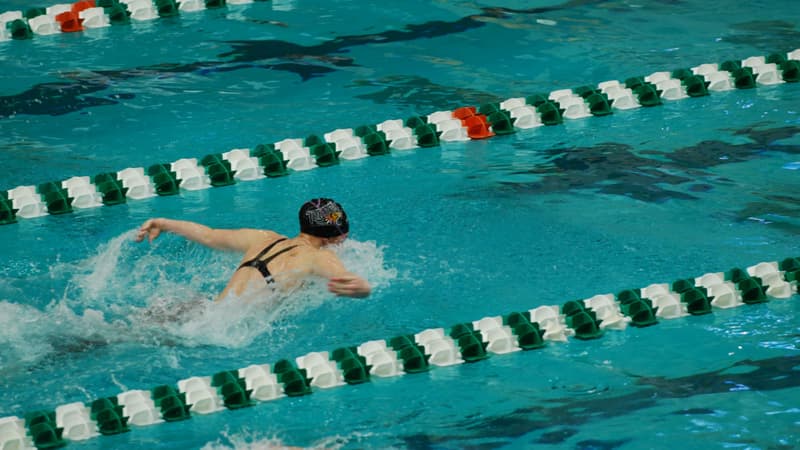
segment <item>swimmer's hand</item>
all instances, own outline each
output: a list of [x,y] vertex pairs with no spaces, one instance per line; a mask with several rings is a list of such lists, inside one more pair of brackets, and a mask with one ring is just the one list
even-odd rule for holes
[[159,221],[162,219],[149,219],[142,224],[137,233],[135,240],[137,242],[143,241],[145,237],[148,237],[149,242],[151,242],[159,236],[163,228]]
[[354,274],[350,274],[346,275],[340,276],[330,278],[328,284],[328,290],[333,293],[339,296],[362,298],[369,296],[371,292],[371,288],[368,282],[364,279]]

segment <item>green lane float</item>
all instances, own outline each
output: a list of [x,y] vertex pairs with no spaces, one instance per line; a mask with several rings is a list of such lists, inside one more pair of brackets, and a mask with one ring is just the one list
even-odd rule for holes
[[431,371],[438,367],[477,362],[491,357],[517,351],[541,349],[554,342],[567,342],[569,337],[582,340],[599,339],[609,330],[623,331],[627,326],[650,327],[659,321],[712,313],[716,310],[766,302],[773,299],[799,298],[800,257],[790,257],[778,262],[763,262],[744,269],[740,268],[620,291],[616,294],[601,294],[585,299],[568,301],[561,305],[547,305],[441,328],[426,329],[415,334],[402,334],[388,339],[368,341],[357,346],[341,346],[330,352],[312,352],[292,360],[283,358],[272,364],[254,364],[240,369],[222,370],[208,376],[194,376],[180,380],[174,385],[160,385],[145,390],[131,390],[85,403],[77,402],[57,406],[54,410],[37,410],[23,415],[0,418],[0,449],[50,449],[99,436],[133,432],[137,428],[168,422],[176,422],[229,409],[240,409],[283,398],[309,395],[317,390],[364,383],[384,378]]
[[[20,186],[0,193],[0,224],[11,224],[23,219],[39,217],[160,196],[173,196],[183,191],[233,185],[237,182],[284,176],[294,172],[338,165],[345,161],[415,149],[435,147],[447,142],[460,142],[506,135],[541,126],[556,126],[570,120],[607,116],[615,111],[660,105],[664,102],[706,96],[713,92],[800,81],[800,48],[793,51],[726,61],[720,64],[707,64],[628,78],[623,82],[615,80],[554,91],[548,94],[538,93],[494,103],[461,107],[451,111],[441,111],[336,130],[321,134],[311,134],[304,138],[289,138],[273,143],[260,143],[251,148],[243,148],[165,163],[157,163],[145,168],[128,168],[115,172],[73,177],[67,180]],[[703,311],[700,293],[692,293],[685,296],[700,304],[691,311]],[[118,0],[103,0],[99,3],[106,8],[114,8]],[[645,316],[643,305],[629,306]],[[37,9],[29,14],[35,18],[42,17]],[[575,319],[588,324],[584,316]],[[89,1],[76,8],[85,7]]]

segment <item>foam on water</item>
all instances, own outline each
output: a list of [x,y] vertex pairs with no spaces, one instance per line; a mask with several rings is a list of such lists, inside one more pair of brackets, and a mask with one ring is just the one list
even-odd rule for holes
[[35,364],[52,354],[79,351],[97,345],[102,345],[125,340],[125,335],[119,335],[120,324],[105,318],[103,312],[92,309],[86,309],[81,312],[77,312],[69,307],[64,301],[54,303],[41,310],[31,306],[5,301],[0,302],[0,372],[10,374]]
[[276,436],[269,437],[265,437],[263,433],[247,431],[237,433],[223,432],[222,437],[213,442],[208,442],[200,450],[298,450],[302,449],[313,450],[336,450],[359,441],[363,437],[361,433],[354,433],[349,436],[333,436],[322,439],[307,446],[299,446],[288,443]]
[[379,291],[389,285],[398,275],[397,270],[385,266],[384,256],[385,246],[378,246],[375,241],[371,241],[361,242],[349,239],[340,244],[331,248],[343,262],[350,271],[361,275],[367,278],[370,282],[374,291]]

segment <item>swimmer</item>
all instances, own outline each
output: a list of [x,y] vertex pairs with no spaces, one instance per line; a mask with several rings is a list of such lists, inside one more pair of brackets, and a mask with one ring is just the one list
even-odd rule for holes
[[250,288],[264,285],[286,289],[298,286],[305,278],[317,276],[327,279],[327,289],[338,296],[361,298],[371,295],[371,287],[367,280],[347,270],[335,253],[325,247],[343,242],[348,235],[349,227],[347,216],[340,204],[330,198],[317,198],[303,204],[299,212],[300,232],[296,237],[290,238],[270,230],[245,229],[213,229],[199,223],[163,218],[155,218],[145,221],[137,232],[136,241],[140,242],[147,238],[151,242],[163,232],[169,232],[214,249],[243,253],[243,259],[217,300],[221,300],[231,293],[240,296]]

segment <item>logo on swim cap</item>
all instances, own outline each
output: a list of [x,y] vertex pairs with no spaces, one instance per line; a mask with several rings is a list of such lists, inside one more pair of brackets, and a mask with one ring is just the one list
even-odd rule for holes
[[313,226],[322,226],[341,225],[342,221],[342,213],[334,203],[328,203],[320,208],[307,211],[305,214],[309,223]]
[[346,214],[340,204],[331,199],[323,198],[310,200],[303,205],[300,211],[300,224],[301,232],[315,236],[322,237],[333,237],[345,234],[349,231],[349,225]]

